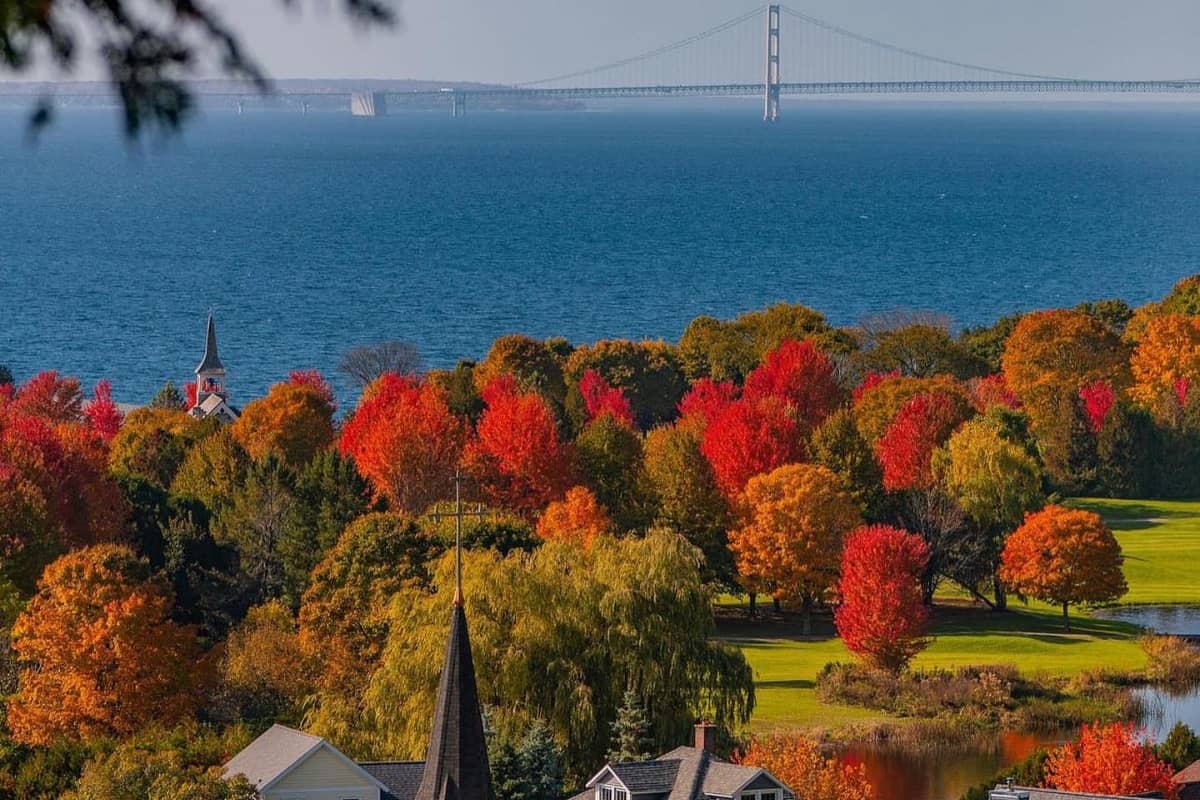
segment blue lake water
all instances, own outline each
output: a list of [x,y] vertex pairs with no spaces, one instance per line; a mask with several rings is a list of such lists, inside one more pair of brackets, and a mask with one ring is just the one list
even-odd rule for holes
[[961,325],[989,321],[1006,312],[1116,295],[1138,304],[1164,294],[1175,280],[1200,268],[1200,106],[1081,106],[793,103],[778,126],[764,126],[751,111],[476,114],[461,120],[416,114],[369,120],[337,115],[259,114],[208,116],[171,144],[129,152],[108,112],[66,113],[33,150],[24,144],[22,115],[0,111],[0,360],[22,377],[51,366],[91,381],[107,375],[121,401],[142,401],[167,379],[186,381],[201,352],[204,314],[214,307],[235,400],[261,393],[293,367],[331,369],[351,345],[386,338],[412,339],[433,367],[481,356],[495,336],[514,331],[586,341],[608,336],[673,338],[699,313],[726,317],[776,301],[804,302],[844,325],[871,311],[910,307],[943,309]]

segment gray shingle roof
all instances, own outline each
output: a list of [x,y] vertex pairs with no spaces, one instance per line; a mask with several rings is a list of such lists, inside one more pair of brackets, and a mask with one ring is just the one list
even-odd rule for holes
[[611,764],[609,768],[633,794],[665,794],[671,790],[674,785],[680,762],[673,760],[652,760],[648,761]]
[[405,762],[370,762],[360,763],[360,766],[388,789],[388,793],[383,800],[412,800],[415,796],[421,780],[424,762],[414,761]]
[[254,787],[260,787],[274,780],[293,765],[302,756],[320,744],[322,739],[285,726],[276,724],[261,735],[226,764],[222,774],[229,778],[242,773]]

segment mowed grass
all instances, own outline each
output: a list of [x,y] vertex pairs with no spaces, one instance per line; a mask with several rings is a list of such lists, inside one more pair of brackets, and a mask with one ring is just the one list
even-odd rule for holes
[[[999,614],[972,605],[948,591],[935,610],[932,645],[914,660],[914,668],[942,668],[986,664],[1013,664],[1026,673],[1066,676],[1103,668],[1126,670],[1143,668],[1146,659],[1137,642],[1138,629],[1126,624],[1092,618],[1072,609],[1072,633],[1063,631],[1059,610],[1035,602],[1026,606],[1013,601],[1010,613]],[[859,708],[824,704],[818,699],[814,681],[824,664],[853,658],[835,635],[828,617],[818,618],[811,637],[801,637],[799,621],[791,615],[752,622],[728,599],[721,608],[719,631],[722,638],[742,648],[755,671],[758,701],[751,727],[758,730],[793,728],[835,728],[857,723],[887,719],[887,715]],[[1116,531],[1126,556],[1126,576],[1131,589],[1125,603],[1200,603],[1196,566],[1200,561],[1200,502],[1077,500],[1071,504],[1101,512]]]

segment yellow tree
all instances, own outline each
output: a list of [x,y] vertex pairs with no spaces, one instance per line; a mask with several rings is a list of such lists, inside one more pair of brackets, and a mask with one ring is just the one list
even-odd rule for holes
[[1092,512],[1051,505],[1038,512],[1027,515],[1024,523],[1008,539],[1003,552],[1000,577],[1012,589],[1021,594],[1061,606],[1066,630],[1070,630],[1069,605],[1111,601],[1125,594],[1128,588],[1123,574],[1121,549],[1112,532],[1099,515]]
[[582,486],[576,486],[569,490],[563,500],[551,502],[543,513],[537,524],[536,533],[543,541],[559,541],[572,542],[586,549],[591,547],[598,537],[613,534],[613,526],[608,514],[590,490]]
[[103,545],[74,551],[47,566],[35,595],[13,625],[13,648],[23,663],[17,692],[8,703],[8,722],[15,740],[31,745],[45,745],[59,738],[87,741],[105,737],[130,735],[153,721],[170,724],[192,713],[206,669],[199,655],[194,631],[171,621],[172,600],[169,589],[150,574],[149,564],[123,546]]
[[778,599],[801,602],[804,610],[804,633],[810,633],[812,605],[837,582],[844,535],[862,523],[855,500],[843,489],[839,476],[823,466],[791,463],[749,480],[743,498],[742,525],[730,533],[730,547],[735,556],[740,574],[760,585],[769,586]]
[[232,427],[232,433],[254,460],[262,461],[269,455],[275,455],[290,467],[302,467],[312,460],[317,453],[329,447],[334,438],[332,421],[334,409],[329,399],[319,388],[307,383],[288,382],[273,385],[266,397],[254,400],[246,405],[240,417]]
[[1150,319],[1143,330],[1130,362],[1134,381],[1129,393],[1133,399],[1152,411],[1159,419],[1172,420],[1179,408],[1185,404],[1189,393],[1200,381],[1200,317],[1181,314],[1168,314]]

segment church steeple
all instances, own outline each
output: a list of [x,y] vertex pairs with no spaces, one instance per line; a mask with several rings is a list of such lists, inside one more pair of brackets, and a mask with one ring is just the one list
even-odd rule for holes
[[205,373],[219,373],[223,375],[225,371],[223,365],[219,359],[214,319],[211,312],[208,317],[205,352],[202,360],[196,368],[195,372],[199,377]]
[[459,491],[461,477],[456,475],[456,583],[449,638],[437,695],[430,743],[420,785],[414,800],[493,800],[488,755],[466,618],[463,605],[461,545],[462,507]]

